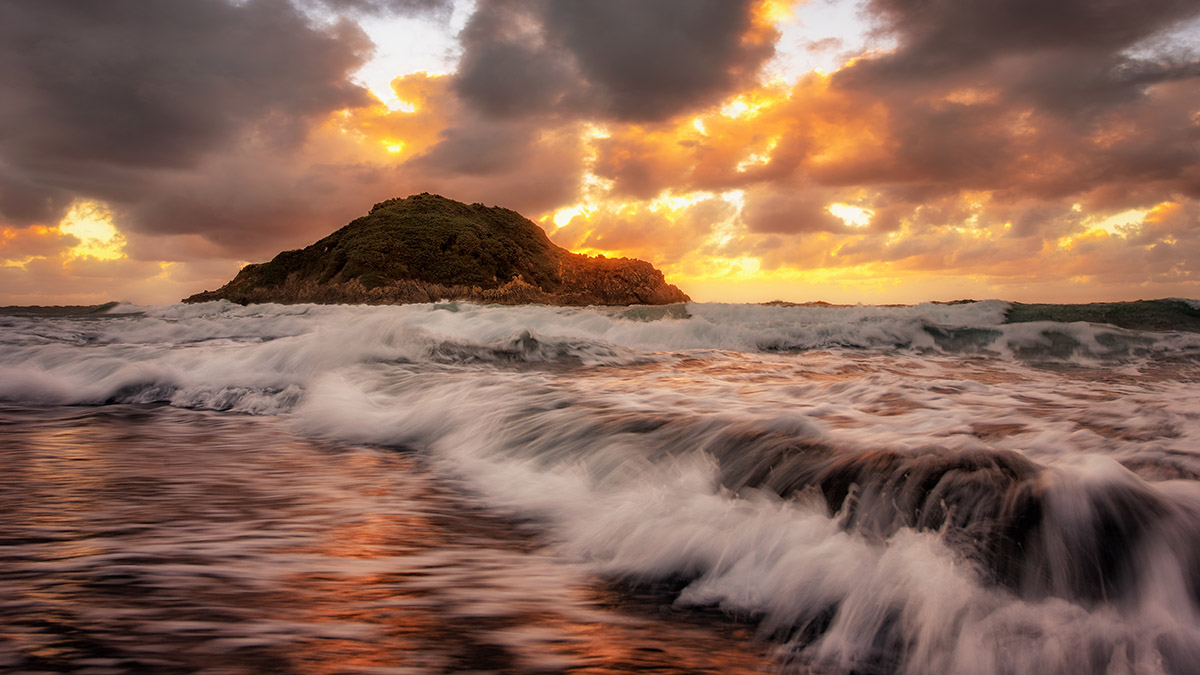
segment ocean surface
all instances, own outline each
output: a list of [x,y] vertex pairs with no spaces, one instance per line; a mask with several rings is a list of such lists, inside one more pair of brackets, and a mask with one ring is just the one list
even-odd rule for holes
[[1122,328],[1068,306],[1017,306],[998,301],[875,307],[692,304],[618,309],[483,306],[460,303],[380,307],[204,304],[0,310],[0,670],[5,672],[412,673],[1198,673],[1200,663],[1200,302],[1172,300],[1110,305]]

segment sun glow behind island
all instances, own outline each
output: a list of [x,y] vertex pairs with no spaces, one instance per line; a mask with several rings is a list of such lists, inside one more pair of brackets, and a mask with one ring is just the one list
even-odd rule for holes
[[[991,297],[1025,293],[1027,298],[1047,300],[1051,291],[1078,298],[1095,289],[1070,288],[1094,277],[1074,273],[1131,247],[1143,252],[1173,241],[1154,237],[1152,232],[1169,201],[1132,209],[1117,209],[1097,203],[1045,216],[1052,224],[1038,241],[1014,234],[1014,216],[1001,189],[944,192],[937,197],[897,207],[886,193],[843,176],[889,161],[887,152],[900,138],[882,103],[865,104],[832,85],[837,72],[862,62],[864,53],[854,53],[830,67],[780,75],[787,67],[775,66],[776,77],[703,108],[654,124],[599,121],[580,125],[572,138],[583,163],[575,200],[527,216],[542,224],[556,243],[585,254],[644,258],[655,264],[700,299],[759,300],[775,298],[894,302],[968,295]],[[438,110],[453,76],[420,74],[394,78],[388,100],[368,116],[379,129],[405,119],[421,130],[415,153],[452,127],[453,110]],[[760,2],[752,30],[791,30],[804,6],[785,2]],[[929,104],[967,110],[995,107],[997,92],[984,88],[958,87]],[[1008,130],[1013,145],[1031,133],[1027,117]],[[396,134],[380,141],[392,151],[405,146]],[[795,189],[778,190],[779,176],[791,176]],[[1035,174],[1020,179],[1032,183],[1044,178]]]

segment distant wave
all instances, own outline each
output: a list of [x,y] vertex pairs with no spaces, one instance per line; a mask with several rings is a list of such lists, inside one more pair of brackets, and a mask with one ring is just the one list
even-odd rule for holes
[[1200,301],[1187,299],[1161,299],[1157,300],[1141,300],[1129,302],[1077,304],[1033,304],[1013,303],[1006,313],[1005,322],[1013,323],[1037,321],[1064,322],[1084,322],[1113,325],[1127,329],[1143,331],[1177,331],[1200,332]]
[[[65,314],[0,316],[0,400],[48,403],[165,402],[187,406],[262,412],[288,410],[314,378],[332,369],[369,362],[456,363],[568,363],[588,365],[624,365],[659,360],[680,352],[796,352],[834,349],[922,352],[1063,363],[1200,358],[1200,333],[1129,330],[1099,323],[1040,321],[1010,323],[1014,311],[1027,311],[999,300],[969,303],[904,306],[794,307],[700,303],[660,307],[607,308],[499,307],[457,302],[408,306],[264,305],[242,306],[226,302],[148,307],[123,304]],[[1157,301],[1140,305],[1155,311],[1183,312],[1184,301]]]

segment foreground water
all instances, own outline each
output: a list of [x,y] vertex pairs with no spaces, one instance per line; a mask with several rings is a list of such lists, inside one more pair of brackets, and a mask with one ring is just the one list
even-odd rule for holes
[[18,671],[311,672],[721,672],[1190,673],[1200,666],[1200,333],[1050,321],[1004,324],[1005,302],[882,308],[700,305],[620,310],[479,307],[465,304],[377,307],[195,305],[0,317],[0,638],[0,667]]

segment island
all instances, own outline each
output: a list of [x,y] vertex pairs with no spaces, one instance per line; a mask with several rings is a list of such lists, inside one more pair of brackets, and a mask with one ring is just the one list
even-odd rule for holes
[[402,304],[457,300],[499,304],[598,305],[663,305],[690,301],[688,296],[665,280],[662,272],[642,260],[576,254],[552,243],[541,227],[512,210],[475,203],[469,205],[437,195],[426,193],[378,202],[368,213],[306,248],[279,253],[270,262],[246,265],[232,280],[217,290],[198,293],[182,300],[188,303],[223,300],[242,303]]

